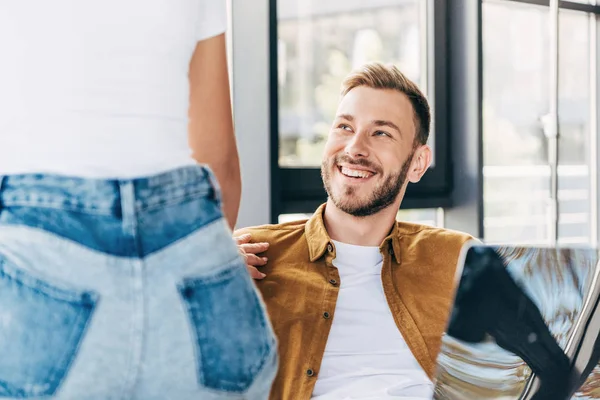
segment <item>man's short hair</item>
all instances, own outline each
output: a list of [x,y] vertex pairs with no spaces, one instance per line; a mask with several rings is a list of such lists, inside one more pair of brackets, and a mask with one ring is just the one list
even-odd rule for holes
[[353,89],[360,86],[364,86],[376,89],[390,89],[398,91],[404,94],[409,98],[415,113],[415,125],[416,129],[415,140],[415,145],[422,145],[426,144],[428,139],[431,120],[431,113],[429,104],[425,96],[416,84],[409,79],[395,66],[375,62],[369,63],[354,71],[343,80],[341,94],[344,96]]

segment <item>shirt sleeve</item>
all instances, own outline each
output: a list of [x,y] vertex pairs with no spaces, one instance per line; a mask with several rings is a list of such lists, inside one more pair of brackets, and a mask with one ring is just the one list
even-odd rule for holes
[[197,36],[197,40],[199,41],[216,36],[225,32],[227,27],[227,17],[226,0],[198,0],[200,3],[199,11],[200,15],[198,19]]

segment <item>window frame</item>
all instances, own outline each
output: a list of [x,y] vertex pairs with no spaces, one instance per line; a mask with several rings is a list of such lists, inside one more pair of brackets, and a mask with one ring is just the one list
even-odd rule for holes
[[[435,0],[435,5],[432,9],[435,24],[427,31],[434,36],[429,50],[437,55],[428,66],[434,78],[434,94],[430,97],[434,110],[436,157],[436,169],[432,169],[418,185],[410,185],[401,209],[444,207],[444,227],[468,232],[485,240],[484,225],[482,130],[482,73],[481,0]],[[269,102],[268,129],[270,174],[267,180],[270,184],[267,197],[272,204],[264,206],[269,209],[271,223],[277,223],[280,214],[295,213],[310,213],[326,199],[318,168],[292,168],[279,166],[279,99],[277,75],[277,0],[266,0],[269,24],[267,42],[269,53],[268,66]],[[595,22],[593,48],[594,64],[592,108],[596,107],[600,93],[600,0],[593,5],[560,0],[559,9],[588,12]],[[592,201],[592,245],[600,246],[600,204],[599,200],[600,174],[591,175],[590,186]],[[594,140],[597,148],[596,155],[600,154],[600,109],[596,109],[596,113],[592,113]],[[507,2],[514,2],[546,6],[550,6],[550,0],[501,0]],[[452,149],[461,149],[461,157],[452,158]],[[593,165],[600,165],[596,158]]]
[[[579,11],[595,14],[600,14],[600,5],[582,3],[567,1],[559,0],[559,9]],[[550,0],[501,0],[503,1],[507,1],[528,4],[543,6],[550,6]]]
[[[599,78],[600,52],[598,29],[600,28],[600,2],[595,1],[596,4],[587,4],[560,0],[558,4],[559,13],[564,10],[568,10],[582,13],[589,13],[591,22],[591,68],[590,107],[592,146],[590,150],[592,157],[589,189],[590,193],[590,216],[592,220],[590,226],[590,245],[600,249],[599,237],[600,233],[600,216],[598,212],[600,206],[598,188],[600,184],[600,176],[597,172],[598,162],[598,154],[600,154],[600,132],[598,122],[600,111],[597,107],[600,90]],[[557,245],[561,240],[557,234],[560,221],[560,208],[556,207],[552,222],[556,225],[553,237],[546,245]],[[545,7],[551,7],[550,0],[496,0],[502,3],[517,3],[535,5]],[[480,227],[481,237],[485,239],[483,224],[484,219],[483,204],[480,204]],[[554,198],[558,198],[558,184],[552,189]],[[479,140],[482,141],[483,129],[479,133]],[[483,69],[480,65],[479,73],[483,76]],[[485,182],[482,174],[481,179],[481,186]],[[552,79],[559,79],[558,74]],[[483,202],[483,192],[480,200]],[[483,0],[477,2],[482,5]],[[485,164],[481,158],[481,165]],[[479,26],[482,23],[480,17]],[[557,57],[561,57],[559,52]],[[552,82],[557,85],[557,82]]]
[[[446,0],[427,0],[428,15],[427,34],[433,36],[427,47],[427,64],[428,86],[433,85],[433,90],[430,95],[430,102],[433,110],[432,121],[435,148],[434,155],[434,166],[426,173],[418,184],[409,185],[400,209],[447,208],[452,206],[453,177],[451,144],[447,98],[448,94],[447,61],[447,21]],[[326,193],[324,189],[319,168],[283,167],[279,165],[279,105],[277,0],[269,0],[269,40],[270,132],[271,196],[271,223],[277,223],[280,214],[312,213],[316,207],[326,201]]]

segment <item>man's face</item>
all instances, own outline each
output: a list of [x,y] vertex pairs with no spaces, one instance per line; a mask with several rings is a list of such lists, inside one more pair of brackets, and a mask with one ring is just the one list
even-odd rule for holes
[[[338,209],[355,216],[366,216],[374,214],[394,204],[399,198],[399,194],[404,192],[415,154],[414,142],[416,131],[413,108],[407,96],[395,90],[377,89],[362,86],[353,89],[345,95],[338,107],[337,113],[326,145],[321,169],[323,181],[329,197]],[[422,173],[416,172],[411,175],[411,181],[420,179]]]

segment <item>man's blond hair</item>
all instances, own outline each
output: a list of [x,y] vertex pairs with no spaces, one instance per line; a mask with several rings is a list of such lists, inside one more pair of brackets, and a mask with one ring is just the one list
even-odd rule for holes
[[354,71],[346,77],[342,84],[341,94],[344,96],[353,89],[357,87],[364,86],[376,89],[390,89],[395,90],[404,94],[408,97],[412,105],[414,112],[414,120],[416,129],[415,140],[415,144],[423,145],[427,143],[431,121],[431,113],[429,104],[425,96],[416,84],[409,79],[395,66],[374,62],[369,63]]

